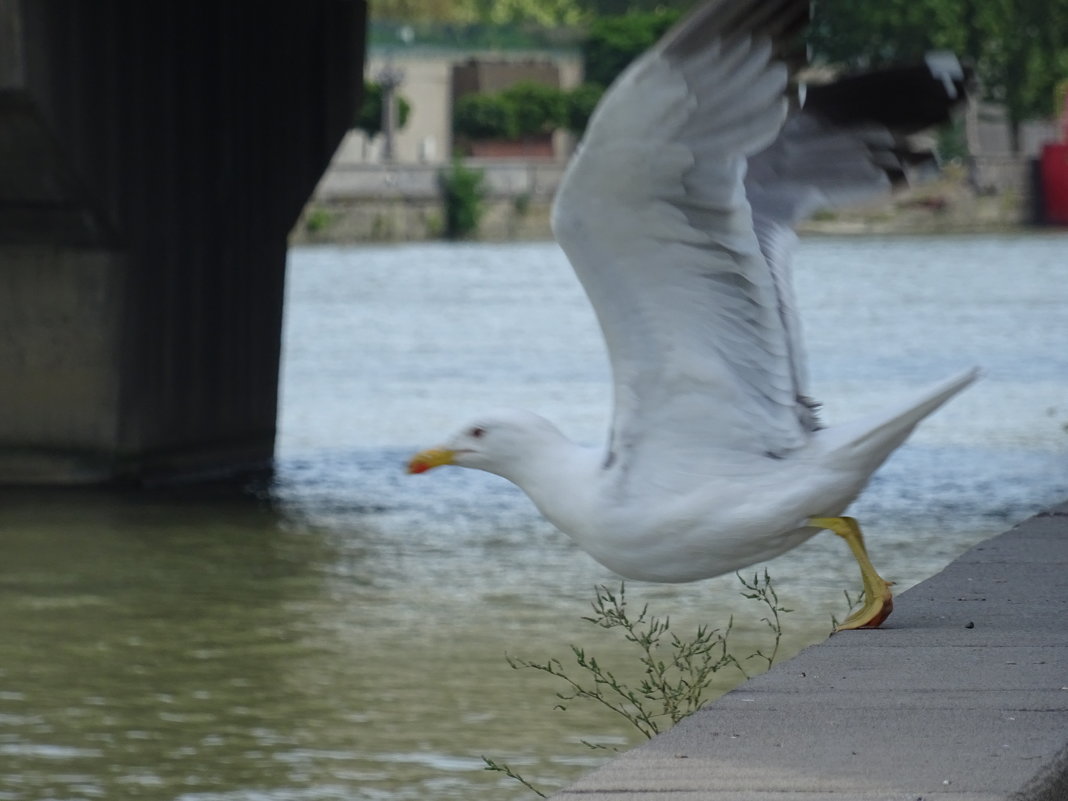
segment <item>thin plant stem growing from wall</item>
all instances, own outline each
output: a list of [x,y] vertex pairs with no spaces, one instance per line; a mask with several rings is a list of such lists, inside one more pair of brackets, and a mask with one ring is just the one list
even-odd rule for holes
[[[730,651],[729,640],[734,624],[732,616],[721,629],[700,626],[690,636],[680,636],[672,630],[670,618],[651,614],[647,604],[636,612],[629,607],[623,582],[616,591],[604,586],[596,586],[591,615],[581,618],[592,625],[619,633],[630,646],[641,675],[636,682],[628,682],[583,647],[570,645],[573,667],[554,657],[540,662],[509,656],[506,660],[514,670],[530,669],[555,677],[566,686],[556,693],[556,709],[565,710],[575,702],[589,702],[605,707],[625,720],[648,739],[698,710],[712,694],[717,672],[727,667],[738,671],[740,681],[751,676],[745,665],[752,660],[763,662],[762,669],[770,668],[778,654],[783,632],[782,615],[792,611],[781,604],[767,570],[748,579],[738,576],[744,588],[743,597],[759,602],[765,609],[762,619],[772,639],[768,650],[759,649],[740,660]],[[502,773],[544,797],[542,792],[508,765],[482,756],[486,770]],[[586,743],[589,748],[604,747]]]

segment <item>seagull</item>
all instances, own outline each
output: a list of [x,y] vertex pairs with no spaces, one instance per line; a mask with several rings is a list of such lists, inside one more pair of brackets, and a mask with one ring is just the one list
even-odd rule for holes
[[971,76],[950,53],[933,53],[922,63],[806,88],[802,104],[796,75],[807,63],[799,37],[809,20],[810,0],[712,0],[695,9],[617,79],[597,107],[555,197],[551,224],[598,317],[612,366],[614,411],[607,445],[589,448],[569,440],[553,423],[531,412],[506,409],[476,417],[443,443],[413,456],[407,470],[417,474],[445,464],[484,470],[506,478],[526,492],[541,514],[599,562],[624,578],[653,582],[689,582],[724,574],[781,555],[825,529],[844,539],[859,565],[865,601],[838,629],[877,628],[893,610],[890,586],[872,566],[859,525],[844,513],[878,468],[922,420],[978,377],[969,369],[862,419],[825,428],[810,397],[790,276],[796,225],[818,209],[849,204],[889,191],[932,162],[934,156],[910,146],[909,136],[949,119],[952,110],[964,103]]

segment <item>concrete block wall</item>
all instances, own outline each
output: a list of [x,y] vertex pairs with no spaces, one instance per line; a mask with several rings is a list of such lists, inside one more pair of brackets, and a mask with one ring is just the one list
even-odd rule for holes
[[972,548],[940,573],[895,598],[895,612],[879,630],[842,632],[730,692],[664,734],[614,760],[552,797],[558,801],[966,801],[1065,801],[1068,797],[1068,502]]

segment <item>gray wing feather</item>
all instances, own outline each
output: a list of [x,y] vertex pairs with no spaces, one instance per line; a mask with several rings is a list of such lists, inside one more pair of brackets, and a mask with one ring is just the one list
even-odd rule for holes
[[[622,469],[643,463],[641,453],[655,454],[655,469],[681,470],[714,448],[775,455],[803,445],[809,431],[799,412],[790,345],[780,309],[779,290],[758,241],[744,182],[748,157],[774,142],[786,117],[789,70],[776,56],[786,50],[779,38],[791,35],[798,19],[808,14],[808,0],[773,4],[714,2],[701,8],[621,77],[600,104],[558,193],[553,216],[554,229],[598,315],[609,351],[616,388],[611,461]],[[791,19],[767,13],[772,4]]]

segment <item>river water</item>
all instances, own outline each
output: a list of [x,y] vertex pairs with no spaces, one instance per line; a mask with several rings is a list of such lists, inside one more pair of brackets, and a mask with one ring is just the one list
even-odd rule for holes
[[[509,668],[504,655],[569,662],[569,644],[578,642],[625,675],[630,662],[621,644],[584,621],[594,585],[616,580],[541,521],[518,491],[494,477],[450,468],[411,478],[402,469],[406,456],[488,406],[515,405],[541,411],[579,441],[600,441],[608,414],[607,367],[592,314],[559,250],[548,244],[470,245],[427,244],[395,247],[296,249],[290,257],[277,470],[273,479],[241,493],[180,489],[139,494],[6,490],[0,497],[0,800],[113,799],[204,801],[500,799],[533,797],[513,780],[483,770],[482,754],[510,765],[549,791],[606,758],[580,741],[613,747],[636,742],[637,734],[599,708],[573,703],[554,710],[556,685],[544,675]],[[865,523],[874,562],[901,589],[929,576],[970,546],[1068,494],[1068,235],[805,240],[796,276],[815,394],[829,423],[863,413],[898,393],[976,363],[985,378],[928,421],[877,477],[853,511]],[[767,566],[784,601],[785,653],[827,636],[831,614],[845,614],[844,590],[858,587],[856,569],[842,544],[824,534]],[[680,586],[627,585],[628,598],[667,615],[682,635],[701,622],[722,627],[735,615],[734,648],[739,657],[769,645],[760,607],[740,597],[737,577]],[[741,676],[725,669],[723,689]]]

